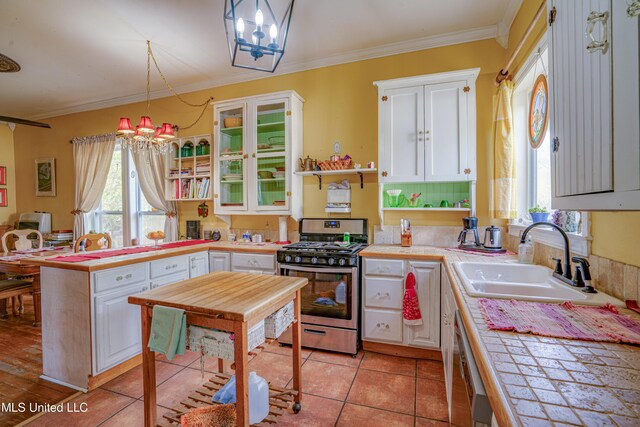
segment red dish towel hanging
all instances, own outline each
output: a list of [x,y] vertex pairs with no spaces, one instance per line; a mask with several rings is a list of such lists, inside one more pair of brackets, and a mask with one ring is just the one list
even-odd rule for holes
[[405,291],[403,301],[403,320],[405,325],[421,325],[423,323],[419,305],[418,298],[415,288],[416,284],[416,279],[414,273],[409,271],[405,283]]

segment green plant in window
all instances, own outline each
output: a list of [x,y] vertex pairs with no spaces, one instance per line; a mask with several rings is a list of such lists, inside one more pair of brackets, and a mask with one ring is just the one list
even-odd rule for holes
[[544,207],[541,207],[538,205],[534,206],[536,207],[529,208],[529,213],[546,213],[550,212]]

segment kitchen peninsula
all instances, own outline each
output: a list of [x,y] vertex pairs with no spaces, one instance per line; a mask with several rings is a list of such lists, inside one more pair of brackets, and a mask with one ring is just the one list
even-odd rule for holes
[[103,256],[97,259],[83,260],[83,254],[73,254],[63,257],[34,259],[33,263],[41,266],[43,379],[83,391],[91,390],[141,363],[141,333],[139,308],[128,303],[128,296],[206,274],[211,271],[228,270],[266,274],[275,274],[275,252],[280,246],[272,244],[241,244],[232,242],[188,241],[166,244],[152,250],[122,255],[121,249],[92,252],[90,256]]

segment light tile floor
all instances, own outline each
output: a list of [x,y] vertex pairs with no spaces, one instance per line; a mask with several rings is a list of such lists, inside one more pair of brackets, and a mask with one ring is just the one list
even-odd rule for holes
[[[303,400],[301,413],[295,415],[290,411],[278,419],[277,426],[302,426],[306,427],[343,426],[391,427],[400,426],[448,426],[448,418],[442,362],[411,359],[361,351],[356,357],[327,352],[303,350]],[[137,367],[93,391],[77,398],[75,402],[87,402],[89,411],[81,414],[47,414],[31,422],[28,426],[139,426],[143,426],[142,369]],[[199,355],[189,352],[170,361],[160,358],[157,362],[157,410],[158,416],[202,384]],[[278,386],[292,386],[291,349],[273,343],[249,362],[249,368]],[[218,366],[213,358],[205,362],[205,371],[215,372]]]

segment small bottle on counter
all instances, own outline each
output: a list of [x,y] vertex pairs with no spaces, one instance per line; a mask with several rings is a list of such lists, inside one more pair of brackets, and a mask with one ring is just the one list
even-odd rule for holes
[[408,219],[401,219],[401,246],[404,247],[411,247],[412,245],[412,234],[410,222]]
[[519,263],[524,264],[533,264],[534,254],[534,244],[532,236],[528,235],[524,243],[520,243],[518,251],[518,255]]

